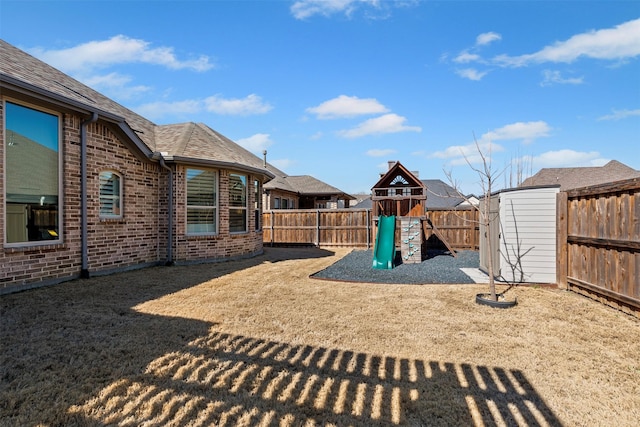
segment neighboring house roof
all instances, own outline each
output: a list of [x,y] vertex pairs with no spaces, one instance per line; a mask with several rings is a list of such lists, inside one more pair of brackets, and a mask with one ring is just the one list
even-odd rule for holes
[[612,160],[603,166],[599,167],[550,168],[543,168],[539,172],[523,181],[520,187],[525,187],[545,185],[553,185],[560,184],[560,191],[564,191],[577,188],[607,183],[622,180],[640,177],[640,171],[631,168],[616,160]]
[[457,206],[464,202],[464,198],[459,195],[453,187],[438,179],[427,179],[421,181],[427,186],[427,196],[426,205],[427,209],[444,208],[452,208]]
[[267,166],[268,170],[275,174],[275,178],[263,185],[265,189],[285,191],[301,195],[335,195],[345,199],[351,200],[355,198],[339,189],[328,184],[309,175],[288,176],[283,172],[269,164]]
[[268,163],[267,162],[266,167],[275,177],[269,182],[264,184],[263,188],[266,190],[276,190],[288,192],[296,194],[297,190],[293,187],[288,179],[288,177],[285,173],[274,166]]
[[3,88],[10,90],[13,96],[20,97],[37,95],[38,99],[54,107],[78,112],[89,116],[95,112],[101,119],[113,124],[116,131],[127,140],[140,158],[149,158],[156,151],[168,153],[168,160],[190,163],[200,163],[214,166],[235,168],[261,174],[269,179],[274,175],[267,171],[260,158],[205,125],[190,123],[160,126],[132,111],[58,70],[0,39],[0,82]]

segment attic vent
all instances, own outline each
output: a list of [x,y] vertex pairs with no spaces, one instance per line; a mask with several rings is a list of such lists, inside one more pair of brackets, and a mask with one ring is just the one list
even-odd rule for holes
[[408,181],[403,177],[399,175],[393,179],[393,180],[390,185],[408,185]]

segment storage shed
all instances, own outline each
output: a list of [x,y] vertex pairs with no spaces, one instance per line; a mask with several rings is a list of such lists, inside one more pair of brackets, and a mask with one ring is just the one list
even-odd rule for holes
[[[559,191],[559,185],[553,185],[502,190],[491,195],[490,200],[490,208],[491,246],[488,241],[484,225],[480,223],[480,268],[488,273],[488,252],[491,247],[494,274],[496,278],[510,282],[523,283],[556,283],[556,196]],[[480,208],[483,209],[485,200],[481,200]]]

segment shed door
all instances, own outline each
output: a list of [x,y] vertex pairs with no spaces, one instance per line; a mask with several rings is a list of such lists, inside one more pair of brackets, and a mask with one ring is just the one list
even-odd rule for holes
[[[480,269],[488,274],[489,269],[488,264],[489,257],[488,252],[490,247],[492,254],[492,260],[494,277],[500,277],[500,258],[499,235],[500,231],[499,204],[499,195],[491,196],[489,210],[489,234],[481,220],[480,227],[480,254],[479,252]],[[481,212],[484,212],[484,198],[480,203]],[[491,235],[491,246],[489,247],[488,235]]]

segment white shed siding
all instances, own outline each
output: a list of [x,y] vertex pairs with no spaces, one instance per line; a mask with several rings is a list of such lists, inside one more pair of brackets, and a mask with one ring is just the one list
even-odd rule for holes
[[[500,220],[502,228],[500,232],[500,272],[504,279],[511,281],[520,281],[534,283],[555,283],[556,279],[556,195],[560,189],[556,188],[541,187],[515,190],[500,193]],[[513,268],[520,255],[520,263],[515,272]],[[520,269],[523,277],[520,277]]]

